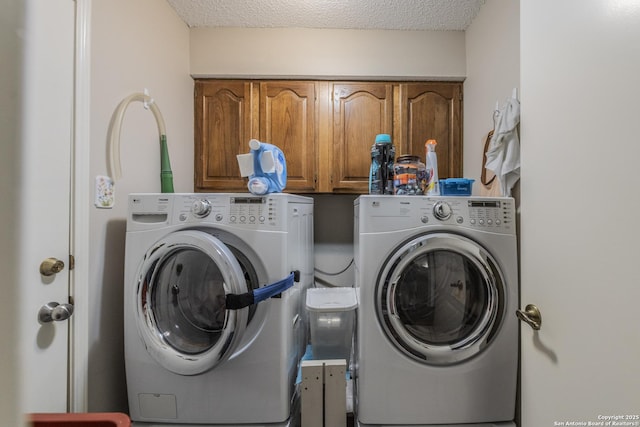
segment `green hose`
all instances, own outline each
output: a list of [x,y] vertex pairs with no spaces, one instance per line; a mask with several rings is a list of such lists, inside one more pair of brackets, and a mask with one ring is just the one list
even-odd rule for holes
[[160,135],[161,163],[161,193],[174,193],[173,178],[168,151],[166,135]]

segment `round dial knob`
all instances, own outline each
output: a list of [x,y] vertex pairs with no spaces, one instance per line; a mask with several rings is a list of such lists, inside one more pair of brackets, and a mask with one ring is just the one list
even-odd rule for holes
[[191,209],[191,211],[196,217],[203,218],[207,216],[211,211],[211,205],[209,201],[205,199],[201,199],[193,202]]
[[442,221],[446,220],[450,218],[452,214],[452,210],[451,206],[447,203],[442,201],[439,201],[434,205],[433,210],[434,215],[437,219]]

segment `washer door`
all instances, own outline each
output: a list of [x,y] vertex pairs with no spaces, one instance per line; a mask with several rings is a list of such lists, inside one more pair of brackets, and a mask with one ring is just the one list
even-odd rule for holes
[[231,293],[240,294],[248,291],[244,273],[232,251],[217,238],[203,231],[187,230],[174,233],[156,243],[146,254],[137,276],[136,297],[137,323],[139,332],[146,345],[147,350],[158,363],[170,371],[184,375],[194,375],[207,371],[226,359],[232,354],[241,338],[248,322],[249,308],[228,311],[225,306],[226,294]]
[[396,249],[383,266],[376,289],[377,313],[387,335],[394,345],[412,358],[427,364],[443,365],[461,362],[478,354],[492,341],[504,315],[505,285],[496,262],[484,248],[466,237],[445,233],[433,233],[415,237]]

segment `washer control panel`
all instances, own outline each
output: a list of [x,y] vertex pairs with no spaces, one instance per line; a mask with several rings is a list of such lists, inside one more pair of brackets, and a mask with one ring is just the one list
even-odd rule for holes
[[238,223],[263,224],[268,220],[273,220],[275,216],[269,213],[273,211],[273,207],[269,207],[266,198],[262,197],[230,197],[229,212],[229,223]]
[[259,196],[239,194],[208,194],[204,193],[185,195],[177,200],[177,222],[203,222],[230,225],[246,228],[277,229],[283,226],[286,220],[286,202],[283,206],[281,198],[265,196]]
[[173,193],[169,194],[149,193],[134,193],[129,195],[129,214],[127,220],[128,230],[145,230],[169,225],[202,226],[218,225],[250,230],[286,231],[290,229],[291,222],[303,217],[312,217],[313,200],[307,197],[280,193],[275,193],[262,196],[256,196],[249,193]]

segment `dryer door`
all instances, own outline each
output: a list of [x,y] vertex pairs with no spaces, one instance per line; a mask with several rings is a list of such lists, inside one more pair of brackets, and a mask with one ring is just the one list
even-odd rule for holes
[[205,232],[193,230],[186,230],[174,233],[159,241],[148,251],[137,274],[136,299],[137,323],[139,332],[146,345],[147,350],[158,363],[170,371],[184,375],[195,375],[213,368],[232,354],[241,338],[248,322],[249,307],[238,310],[227,310],[225,306],[226,293],[247,293],[247,284],[241,267],[230,249],[217,238]]
[[447,233],[433,233],[415,237],[396,249],[384,265],[379,276],[376,292],[378,316],[387,335],[394,345],[412,358],[427,364],[442,365],[460,362],[475,356],[490,344],[504,316],[505,284],[496,262],[488,252],[475,242],[463,236]]

